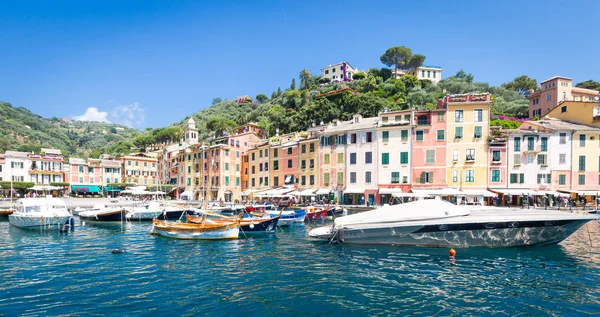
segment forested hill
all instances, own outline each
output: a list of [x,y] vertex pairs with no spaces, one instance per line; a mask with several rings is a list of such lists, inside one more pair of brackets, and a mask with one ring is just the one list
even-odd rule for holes
[[9,103],[0,101],[0,153],[9,150],[34,152],[38,153],[41,148],[53,148],[60,149],[65,156],[91,157],[97,157],[102,153],[98,149],[116,147],[119,141],[133,139],[140,131],[120,125],[95,122],[74,121],[57,118],[44,118],[22,107],[14,107]]

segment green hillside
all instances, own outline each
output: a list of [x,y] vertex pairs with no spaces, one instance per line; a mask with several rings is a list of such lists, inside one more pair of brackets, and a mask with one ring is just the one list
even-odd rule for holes
[[44,118],[22,107],[14,107],[9,103],[0,101],[0,153],[9,150],[39,152],[39,148],[56,148],[61,150],[65,156],[78,156],[82,157],[90,155],[97,157],[100,153],[97,149],[113,147],[121,142],[134,138],[140,131],[120,125],[96,122],[71,121],[58,118]]

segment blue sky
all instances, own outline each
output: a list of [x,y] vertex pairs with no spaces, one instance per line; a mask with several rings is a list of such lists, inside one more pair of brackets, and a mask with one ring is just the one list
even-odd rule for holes
[[475,80],[498,85],[524,73],[540,81],[555,75],[571,77],[576,82],[592,79],[600,80],[600,42],[596,34],[600,1],[331,1],[125,1],[22,1],[0,1],[0,100],[27,108],[42,116],[72,118],[80,116],[127,124],[136,128],[159,127],[173,123],[209,105],[214,97],[233,99],[239,95],[271,94],[278,87],[287,88],[304,67],[316,74],[325,65],[346,61],[359,68],[383,67],[378,58],[389,47],[402,45],[427,56],[425,64],[443,66],[443,77],[451,76],[461,68],[475,75]]

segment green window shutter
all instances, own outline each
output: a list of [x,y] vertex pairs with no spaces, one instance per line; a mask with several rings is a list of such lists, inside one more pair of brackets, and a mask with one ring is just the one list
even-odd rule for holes
[[408,164],[408,152],[401,152],[401,156],[400,161],[401,164]]
[[474,135],[475,138],[482,138],[482,126],[475,126]]
[[444,132],[446,131],[442,130],[437,130],[437,139],[438,141],[442,141],[445,139]]
[[388,165],[389,163],[389,153],[382,153],[382,164],[384,165]]
[[463,137],[463,127],[455,127],[455,138],[458,139],[462,139]]
[[389,142],[389,131],[384,131],[383,130],[382,135],[383,142]]

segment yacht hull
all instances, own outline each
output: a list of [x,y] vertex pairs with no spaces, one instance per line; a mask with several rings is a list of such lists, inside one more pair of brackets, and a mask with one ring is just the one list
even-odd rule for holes
[[318,228],[310,232],[311,237],[352,244],[377,244],[411,246],[456,247],[515,247],[552,244],[559,243],[576,231],[589,220],[585,219],[582,220],[530,221],[520,222],[472,223],[453,224],[403,225],[370,228],[345,228],[333,231],[331,227]]
[[50,229],[55,228],[60,229],[60,227],[66,223],[68,223],[71,217],[70,215],[60,216],[45,217],[35,216],[22,216],[12,214],[8,216],[10,225],[20,228],[48,228]]
[[79,217],[81,221],[98,222],[111,222],[120,221],[124,220],[124,217],[126,213],[124,210],[114,210],[116,211],[102,212],[95,214],[88,215],[84,213],[79,213]]

